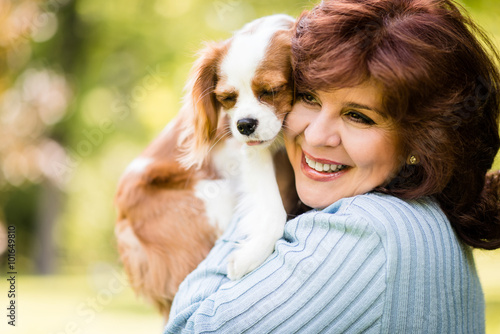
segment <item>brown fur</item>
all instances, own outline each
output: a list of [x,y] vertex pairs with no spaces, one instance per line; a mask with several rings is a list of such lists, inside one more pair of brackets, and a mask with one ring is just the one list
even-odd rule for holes
[[181,160],[186,167],[195,166],[199,167],[207,155],[213,143],[216,139],[218,124],[220,105],[215,96],[214,89],[219,79],[217,74],[219,69],[221,59],[227,52],[229,45],[229,41],[218,43],[213,43],[207,44],[200,57],[195,63],[191,76],[193,78],[188,84],[187,88],[190,93],[190,103],[192,103],[189,122],[192,126],[185,129],[181,136],[180,140],[186,149]]
[[[290,31],[283,30],[276,33],[273,37],[264,59],[261,65],[257,71],[253,80],[252,85],[254,92],[261,93],[263,89],[271,91],[272,95],[263,95],[261,101],[274,106],[279,112],[278,117],[283,121],[287,113],[291,111],[293,100],[293,86],[291,62],[291,49]],[[278,91],[274,91],[274,87],[280,87]]]
[[181,281],[202,261],[214,244],[217,234],[214,228],[208,224],[203,202],[194,195],[194,186],[198,180],[215,178],[214,173],[207,167],[197,170],[184,168],[176,160],[180,152],[176,146],[182,114],[175,121],[174,131],[161,134],[139,157],[154,159],[153,163],[140,174],[128,173],[120,180],[116,197],[116,205],[118,209],[118,217],[116,225],[116,233],[120,255],[133,289],[139,294],[148,298],[167,318],[174,295]]

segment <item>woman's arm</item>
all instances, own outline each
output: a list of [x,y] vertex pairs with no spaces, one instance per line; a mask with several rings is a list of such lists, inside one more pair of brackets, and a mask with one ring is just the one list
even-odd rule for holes
[[316,333],[334,326],[336,332],[352,331],[359,332],[379,327],[385,288],[385,252],[379,237],[364,219],[343,213],[343,208],[349,205],[339,205],[328,208],[330,212],[309,212],[288,222],[285,231],[284,238],[278,241],[275,251],[264,264],[240,280],[230,281],[226,275],[227,258],[240,239],[234,226],[221,238],[207,258],[181,285],[175,299],[165,333],[199,333],[206,332],[229,333],[266,333],[274,330],[284,333],[301,332]]

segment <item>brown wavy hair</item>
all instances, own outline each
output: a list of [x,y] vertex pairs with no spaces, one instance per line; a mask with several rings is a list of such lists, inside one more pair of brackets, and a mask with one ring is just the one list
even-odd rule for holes
[[[412,200],[426,195],[435,197],[461,239],[473,247],[491,249],[500,248],[500,235],[499,178],[497,174],[486,177],[500,146],[498,131],[500,74],[498,70],[499,56],[489,39],[457,3],[447,0],[336,0],[324,1],[313,9],[302,14],[296,24],[296,32],[292,42],[292,49],[295,81],[297,89],[330,89],[353,86],[371,79],[382,85],[384,94],[384,110],[394,122],[401,144],[401,168],[390,183],[375,190]],[[409,154],[419,158],[418,164],[412,165],[405,162]]]

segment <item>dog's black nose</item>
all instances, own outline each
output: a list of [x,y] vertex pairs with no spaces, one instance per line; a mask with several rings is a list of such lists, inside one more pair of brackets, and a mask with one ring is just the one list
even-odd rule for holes
[[243,135],[249,136],[250,135],[254,132],[258,124],[258,120],[251,118],[245,118],[237,121],[237,128],[239,132]]

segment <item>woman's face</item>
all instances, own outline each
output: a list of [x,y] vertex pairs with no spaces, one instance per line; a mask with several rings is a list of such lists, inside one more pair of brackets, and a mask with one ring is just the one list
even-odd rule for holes
[[298,194],[303,203],[314,208],[323,208],[340,199],[368,192],[390,180],[399,169],[398,148],[396,134],[393,124],[381,111],[382,105],[382,91],[377,85],[366,83],[358,86],[330,91],[320,91],[298,92],[297,99],[292,111],[286,118],[285,140],[287,152],[294,171]]

